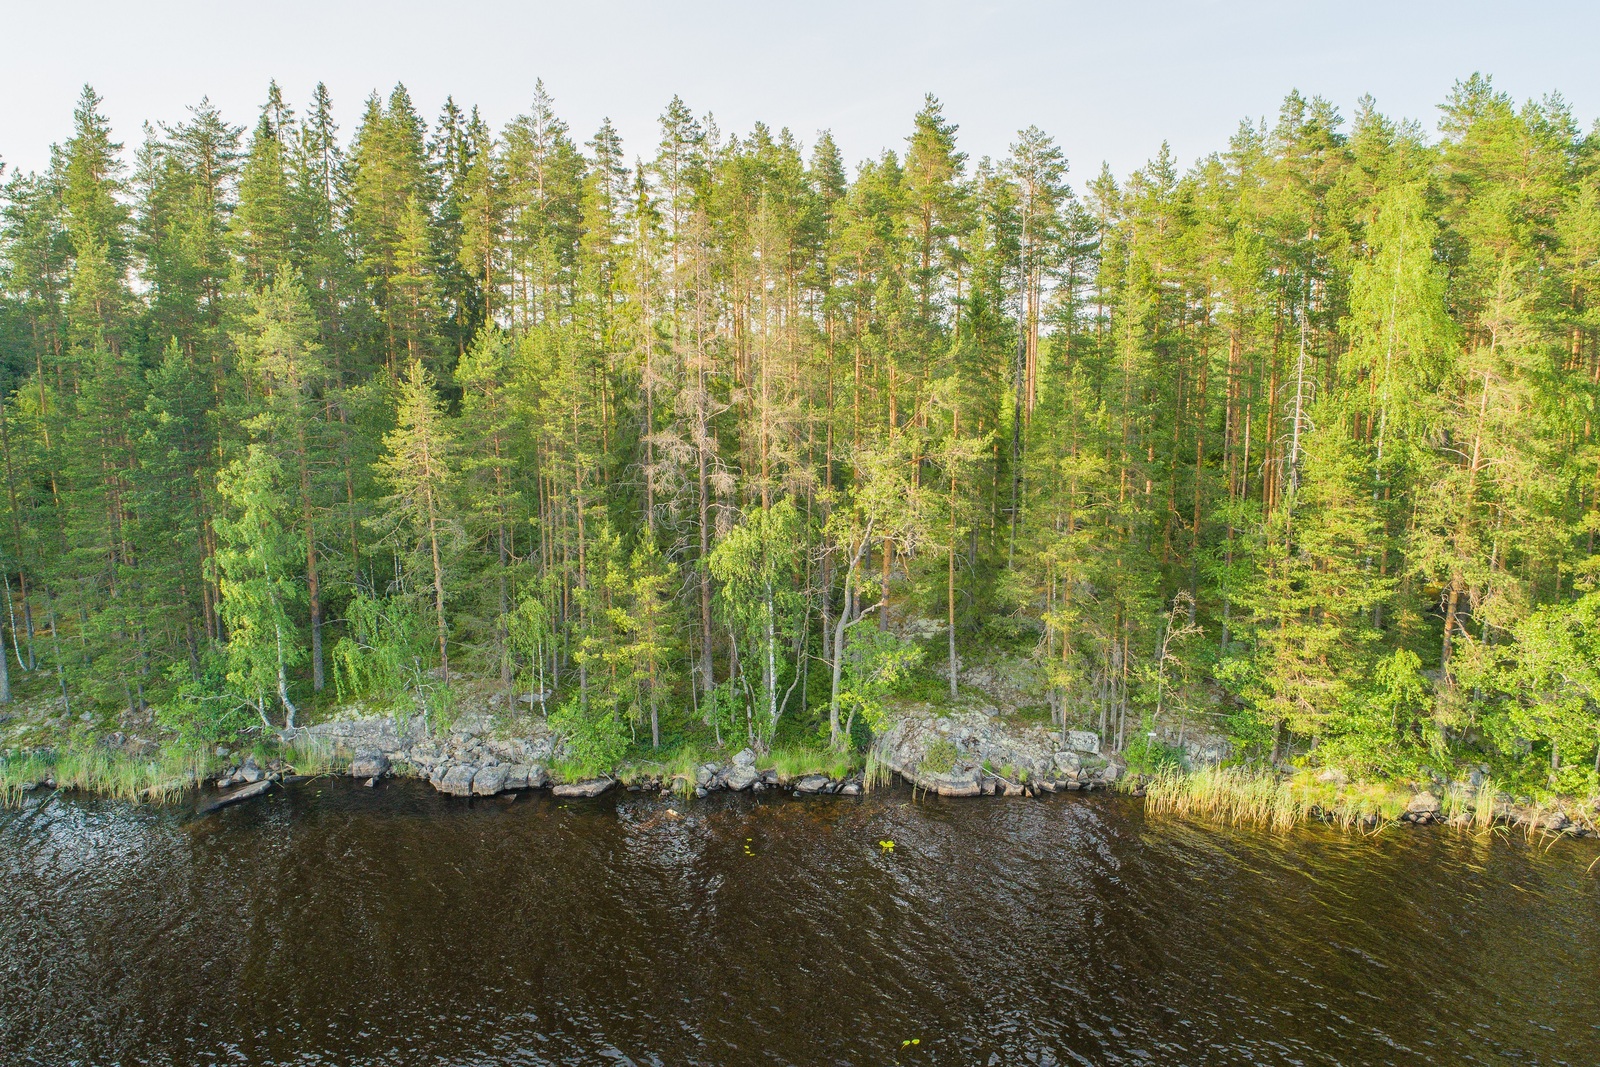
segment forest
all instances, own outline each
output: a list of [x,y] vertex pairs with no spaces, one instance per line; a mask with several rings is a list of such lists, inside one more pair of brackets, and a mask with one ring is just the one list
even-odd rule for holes
[[765,747],[784,737],[841,749],[865,746],[902,700],[958,700],[962,662],[1003,650],[1030,660],[1044,682],[1040,721],[1095,730],[1132,759],[1178,758],[1167,741],[1201,725],[1230,737],[1238,760],[1296,762],[1380,777],[1482,765],[1506,779],[1577,793],[1600,787],[1600,313],[1600,143],[1557,94],[1521,104],[1476,75],[1455,85],[1430,125],[1291,93],[1271,120],[1243,121],[1227,144],[1184,169],[1165,145],[1137,172],[1069,174],[1066,148],[1030,126],[1001,158],[969,159],[935,96],[907,122],[905,142],[852,166],[825,131],[806,144],[786,130],[725,131],[675,98],[661,112],[657,143],[627,149],[609,120],[585,140],[539,84],[525,113],[498,131],[450,100],[430,123],[402,87],[370,97],[347,137],[322,86],[298,110],[272,85],[255,121],[236,126],[205,100],[127,152],[87,87],[45,172],[4,174],[0,224],[0,457],[4,464],[0,697],[56,701],[76,719],[150,710],[174,737],[195,745],[314,718],[341,704],[416,701],[444,716],[462,679],[496,686],[561,729],[574,755],[596,765],[693,737]]

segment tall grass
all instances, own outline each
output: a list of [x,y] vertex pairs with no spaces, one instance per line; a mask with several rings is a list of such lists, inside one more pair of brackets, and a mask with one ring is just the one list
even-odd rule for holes
[[284,743],[281,757],[292,766],[297,774],[314,776],[341,773],[349,767],[349,759],[340,757],[332,743],[316,736],[301,732]]
[[0,806],[11,807],[19,806],[27,791],[53,774],[52,762],[40,756],[30,753],[28,754],[0,757]]
[[[1144,780],[1147,812],[1287,829],[1314,818],[1349,828],[1376,829],[1403,818],[1414,792],[1404,784],[1321,781],[1307,772],[1291,777],[1245,768],[1203,768],[1192,772],[1162,771]],[[1490,779],[1474,787],[1452,784],[1439,790],[1440,819],[1452,826],[1477,832],[1491,830],[1503,815],[1501,787]],[[1546,808],[1540,805],[1531,815],[1523,813],[1520,824],[1533,833],[1543,824]],[[1593,817],[1582,811],[1575,818],[1587,830]],[[1564,806],[1552,803],[1548,812],[1564,810]]]
[[892,784],[893,772],[887,760],[883,758],[875,746],[866,756],[863,778],[863,791],[869,793],[880,788],[887,788]]
[[161,802],[173,800],[195,787],[209,770],[209,759],[198,750],[165,749],[150,757],[138,757],[99,747],[85,747],[50,755],[33,754],[0,759],[0,801],[11,807],[21,803],[25,787],[52,778],[59,789],[89,792],[118,799]]
[[812,774],[820,774],[836,780],[846,778],[861,767],[861,756],[853,751],[841,752],[828,747],[814,747],[807,745],[791,745],[775,748],[770,755],[770,763],[782,782]]
[[1174,768],[1162,769],[1145,781],[1146,811],[1158,814],[1208,818],[1226,822],[1269,826],[1276,829],[1289,829],[1310,814],[1288,783],[1275,775],[1242,768],[1216,768],[1208,767],[1186,774]]

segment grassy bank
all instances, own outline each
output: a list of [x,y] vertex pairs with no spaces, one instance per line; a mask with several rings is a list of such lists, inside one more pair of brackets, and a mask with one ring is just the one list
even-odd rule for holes
[[[1124,782],[1125,790],[1143,792],[1147,813],[1204,819],[1284,831],[1311,821],[1328,822],[1347,829],[1374,830],[1402,820],[1413,810],[1422,791],[1399,782],[1333,782],[1308,771],[1289,776],[1251,768],[1210,767],[1187,772],[1171,768]],[[1475,788],[1457,784],[1428,788],[1427,793],[1438,803],[1430,818],[1460,828],[1486,830],[1500,824],[1516,825],[1531,831],[1544,829],[1559,815],[1571,820],[1570,828],[1597,831],[1594,804],[1576,804],[1555,798],[1517,803],[1490,780]]]
[[0,757],[0,804],[17,805],[29,789],[50,781],[59,789],[81,791],[118,799],[162,802],[174,799],[196,786],[210,772],[213,761],[198,753],[166,749],[154,755],[135,757],[99,747],[55,753],[32,753]]

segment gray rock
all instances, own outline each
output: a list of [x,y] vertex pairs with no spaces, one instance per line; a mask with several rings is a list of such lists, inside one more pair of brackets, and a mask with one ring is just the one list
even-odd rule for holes
[[838,790],[842,795],[853,796],[861,795],[862,791],[861,783],[854,781],[848,781]]
[[509,767],[508,775],[503,788],[509,790],[518,790],[543,787],[549,783],[548,775],[542,766],[536,765],[517,764]]
[[251,760],[247,760],[245,766],[238,772],[237,777],[248,783],[258,783],[265,779],[265,772]]
[[736,758],[735,765],[728,771],[725,779],[727,788],[734,791],[742,791],[751,787],[758,781],[758,775],[753,766],[738,763]]
[[1440,803],[1437,797],[1425,790],[1412,797],[1407,806],[1406,814],[1410,815],[1427,816],[1437,815],[1440,810]]
[[831,782],[825,775],[816,774],[801,776],[793,785],[797,794],[813,794],[822,792]]
[[390,771],[390,760],[382,752],[373,750],[358,754],[352,761],[350,771],[352,777],[361,778],[369,778],[382,777]]
[[983,788],[980,774],[976,769],[964,768],[956,768],[946,774],[930,776],[920,784],[941,796],[952,797],[967,797],[979,795]]
[[434,786],[440,791],[449,795],[464,797],[472,795],[472,785],[478,769],[470,764],[448,764]]
[[752,749],[746,747],[737,753],[733,758],[733,765],[736,767],[754,767],[756,760],[756,756]]
[[511,769],[506,766],[499,764],[480,768],[472,780],[472,791],[474,795],[485,796],[497,795],[505,786]]
[[614,784],[614,780],[610,778],[600,778],[583,781],[557,784],[552,790],[553,796],[572,798],[572,797],[587,798],[597,797],[606,791]]
[[376,788],[378,784],[379,780],[376,776],[370,777],[364,783],[367,788]]
[[1120,776],[1121,768],[1117,763],[1111,762],[1098,772],[1098,776],[1101,781],[1108,784],[1116,782]]
[[1067,743],[1069,748],[1077,751],[1098,754],[1100,750],[1100,737],[1092,731],[1079,731],[1075,730],[1067,732]]
[[1053,754],[1052,761],[1054,768],[1063,772],[1076,772],[1081,765],[1081,759],[1077,752],[1070,750],[1060,750]]
[[706,763],[696,769],[696,784],[701,787],[709,787],[719,773],[721,768],[716,763]]

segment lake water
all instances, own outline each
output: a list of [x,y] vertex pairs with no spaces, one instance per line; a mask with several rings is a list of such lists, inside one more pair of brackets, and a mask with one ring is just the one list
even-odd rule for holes
[[893,790],[858,799],[723,795],[696,802],[617,792],[593,801],[557,801],[543,795],[461,802],[404,781],[373,789],[322,779],[211,815],[49,795],[0,816],[0,1064],[799,1064],[1600,1064],[1600,868],[1594,843],[1399,828],[1369,838],[1316,828],[1280,835],[1145,817],[1139,800],[1104,795],[938,801]]

